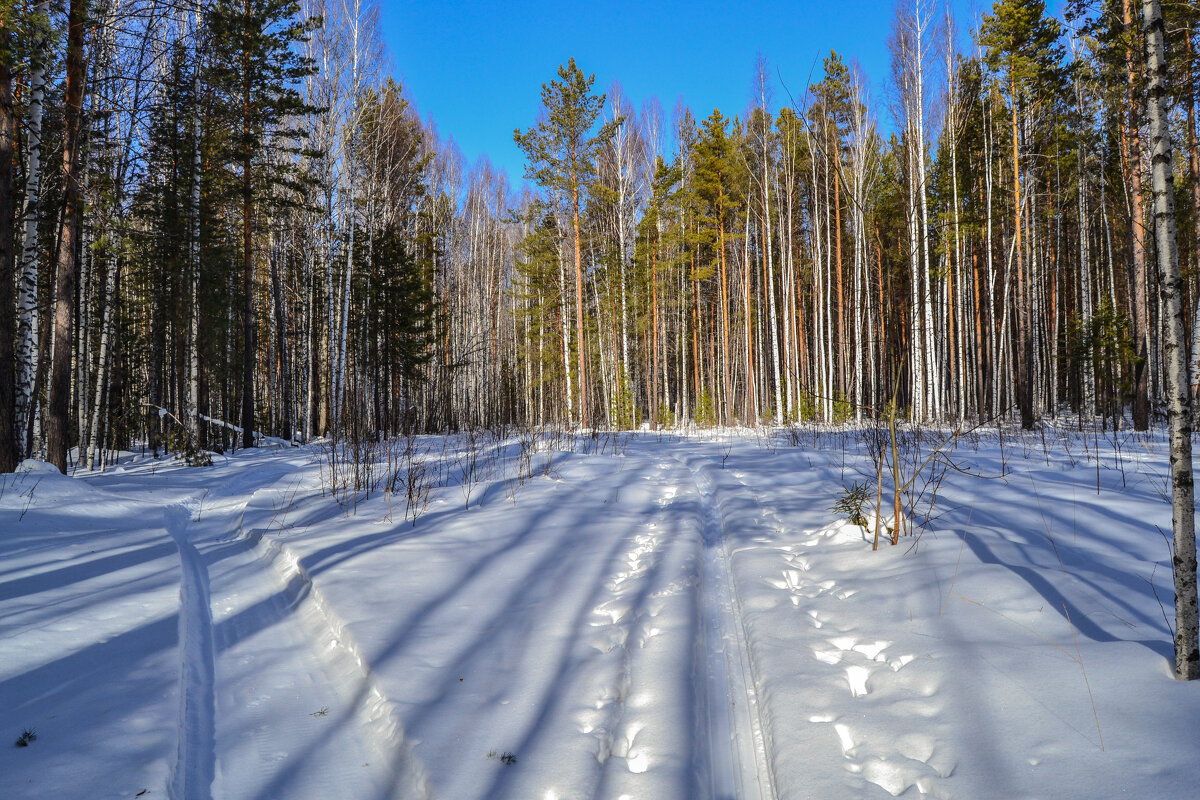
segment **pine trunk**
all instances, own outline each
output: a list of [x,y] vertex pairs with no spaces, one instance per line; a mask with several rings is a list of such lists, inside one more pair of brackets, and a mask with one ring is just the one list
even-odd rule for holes
[[113,261],[109,266],[103,297],[104,305],[102,316],[95,395],[91,415],[86,462],[88,472],[95,469],[97,450],[102,438],[101,425],[101,416],[106,395],[105,386],[107,382],[110,363],[112,322],[116,297],[115,291],[119,268],[119,261]]
[[66,70],[63,146],[63,209],[55,278],[54,325],[48,412],[46,421],[47,459],[65,474],[68,448],[71,363],[75,293],[78,271],[76,255],[80,208],[80,168],[78,155],[84,81],[84,41],[87,3],[83,0],[70,0]]
[[1148,381],[1149,337],[1146,262],[1140,139],[1138,129],[1140,123],[1137,102],[1137,72],[1134,52],[1135,40],[1133,0],[1123,0],[1124,27],[1128,39],[1126,45],[1126,68],[1128,85],[1126,122],[1122,138],[1122,148],[1125,154],[1127,183],[1130,197],[1130,227],[1132,254],[1132,287],[1134,348],[1136,360],[1134,367],[1134,393],[1132,409],[1134,430],[1145,431],[1149,425]]
[[1022,428],[1028,430],[1034,425],[1032,370],[1032,338],[1030,334],[1031,318],[1028,284],[1022,239],[1022,213],[1019,154],[1019,100],[1015,77],[1010,77],[1010,86],[1012,109],[1012,139],[1014,206],[1014,239],[1013,246],[1016,260],[1018,289],[1017,297],[1017,396]]

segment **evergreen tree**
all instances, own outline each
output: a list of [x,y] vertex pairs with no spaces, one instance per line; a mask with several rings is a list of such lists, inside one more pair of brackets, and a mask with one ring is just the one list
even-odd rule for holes
[[362,249],[369,260],[369,269],[362,269],[359,273],[370,278],[376,295],[372,304],[370,339],[378,339],[382,348],[378,353],[377,364],[388,367],[402,385],[419,380],[421,367],[429,360],[432,328],[433,298],[428,264],[421,264],[412,253],[403,231],[390,225],[369,240],[364,235]]
[[514,141],[524,152],[527,160],[526,176],[543,186],[565,195],[572,215],[575,264],[575,285],[578,383],[580,402],[580,425],[589,427],[588,392],[583,310],[584,300],[581,233],[580,226],[581,191],[596,177],[596,159],[602,147],[613,135],[621,119],[611,120],[592,134],[606,97],[591,92],[595,75],[585,76],[571,57],[567,65],[558,67],[559,79],[543,85],[541,95],[547,118],[526,132],[514,131]]
[[665,300],[665,286],[671,285],[662,278],[672,265],[669,259],[664,257],[664,240],[670,218],[674,216],[672,207],[675,201],[675,188],[681,178],[677,165],[667,165],[661,157],[657,157],[651,187],[651,195],[639,226],[636,247],[636,259],[646,267],[645,275],[649,300],[648,316],[646,329],[650,340],[650,359],[647,399],[651,428],[656,430],[661,416],[659,389],[662,383],[661,377],[660,312]]
[[294,45],[305,40],[320,20],[299,20],[300,7],[296,0],[218,0],[209,14],[208,22],[212,40],[223,44],[216,51],[209,79],[225,101],[225,113],[234,133],[227,159],[239,172],[241,195],[243,313],[241,422],[243,447],[254,446],[256,324],[254,307],[255,235],[260,223],[256,216],[262,203],[298,186],[298,174],[282,158],[267,162],[266,151],[298,152],[302,135],[297,119],[316,110],[306,104],[298,89],[298,82],[315,70],[310,60],[298,53]]
[[[562,357],[569,345],[563,341],[565,312],[557,286],[560,231],[554,216],[542,203],[534,203],[526,215],[528,231],[518,247],[514,266],[518,280],[514,289],[520,300],[520,318],[523,325],[524,362],[528,370],[527,392],[536,393],[538,398],[536,418],[539,422],[545,419],[544,399],[547,386],[554,387],[562,381],[569,366]],[[633,425],[632,397],[627,406],[611,419],[628,419],[628,427]]]
[[719,281],[719,308],[721,335],[721,360],[722,422],[727,424],[733,420],[733,392],[730,353],[730,315],[729,282],[726,245],[744,196],[735,144],[728,134],[726,121],[719,110],[715,110],[703,123],[695,148],[694,188],[701,205],[699,224],[700,234],[710,256],[709,264],[715,268]]
[[1018,279],[1018,367],[1017,394],[1023,428],[1030,429],[1034,425],[1033,386],[1033,349],[1030,289],[1022,244],[1022,216],[1020,138],[1020,120],[1023,107],[1040,101],[1059,81],[1063,55],[1060,43],[1061,27],[1057,21],[1045,14],[1045,0],[1001,0],[993,6],[993,14],[985,16],[980,33],[980,44],[987,49],[986,59],[989,66],[1000,74],[1009,94],[1012,142],[1014,237]]

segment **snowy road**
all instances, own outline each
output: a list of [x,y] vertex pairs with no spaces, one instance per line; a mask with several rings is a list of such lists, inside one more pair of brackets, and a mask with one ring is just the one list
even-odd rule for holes
[[[1194,782],[1197,696],[1162,675],[1164,629],[1147,576],[1161,554],[1151,525],[1140,539],[1099,534],[1115,510],[1076,489],[1096,480],[1094,469],[1028,467],[1041,504],[1013,528],[1029,479],[994,485],[997,499],[982,503],[970,482],[947,486],[946,534],[927,533],[918,553],[895,547],[872,554],[861,530],[830,515],[831,499],[853,475],[853,455],[817,448],[766,448],[751,438],[702,442],[639,437],[596,451],[543,449],[520,475],[515,445],[494,446],[475,487],[456,484],[454,450],[433,450],[440,485],[416,525],[379,494],[349,513],[327,496],[317,450],[245,452],[210,469],[193,470],[146,460],[82,480],[35,472],[4,479],[0,496],[0,724],[11,739],[29,726],[38,736],[28,748],[0,748],[0,798],[169,797],[184,800],[303,798],[692,799],[863,798],[915,795],[945,798],[1097,797],[1118,783],[1154,797],[1184,797]],[[1120,497],[1154,519],[1154,481],[1149,473]]]

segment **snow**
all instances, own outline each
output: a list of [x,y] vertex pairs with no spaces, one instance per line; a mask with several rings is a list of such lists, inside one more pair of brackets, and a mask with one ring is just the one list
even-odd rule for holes
[[[403,488],[339,503],[326,490],[325,445],[240,452],[204,468],[130,455],[104,473],[66,477],[33,461],[0,480],[0,737],[0,797],[357,798],[958,798],[1192,797],[1200,769],[1200,684],[1176,682],[1170,672],[1172,602],[1165,442],[1161,437],[1049,431],[965,437],[914,535],[872,551],[873,517],[864,530],[829,511],[845,485],[876,480],[863,436],[854,431],[767,435],[729,431],[691,435],[545,436],[477,440],[478,466],[466,468],[467,437],[416,440],[434,485],[420,516],[406,515]],[[10,746],[28,728],[38,735],[27,747]]]
[[59,474],[58,468],[49,463],[33,459],[25,459],[16,468],[15,473],[20,474],[36,473],[44,475],[51,474]]

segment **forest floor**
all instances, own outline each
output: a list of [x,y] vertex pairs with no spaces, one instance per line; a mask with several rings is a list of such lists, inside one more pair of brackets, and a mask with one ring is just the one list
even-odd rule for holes
[[[32,462],[0,481],[0,797],[233,799],[430,798],[764,800],[768,798],[1192,798],[1200,778],[1200,683],[1178,683],[1170,675],[1172,602],[1165,440],[1161,435],[1078,433],[1053,427],[1033,435],[970,434],[924,469],[913,486],[914,533],[873,551],[873,506],[864,529],[830,510],[848,485],[876,483],[868,433],[850,430],[662,434],[418,437],[406,455],[380,446],[370,495],[328,491],[353,464],[329,465],[327,445],[241,451],[204,469],[130,453],[104,472],[65,477]],[[910,475],[940,438],[906,434],[900,453]]]

